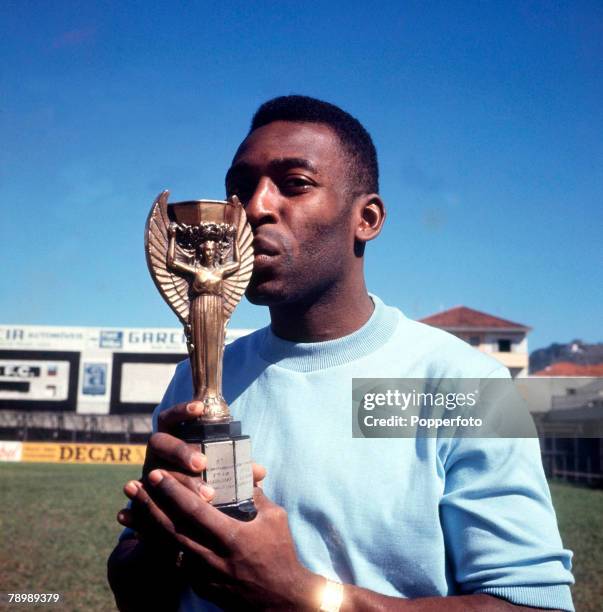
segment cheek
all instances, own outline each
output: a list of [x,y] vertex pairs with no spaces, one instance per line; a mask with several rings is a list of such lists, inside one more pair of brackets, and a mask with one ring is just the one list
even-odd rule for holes
[[353,244],[348,239],[348,234],[345,228],[317,224],[306,234],[306,238],[296,242],[291,263],[292,272],[296,275],[293,282],[304,284],[314,284],[314,281],[340,278],[349,265],[353,251]]
[[309,251],[313,259],[328,259],[332,265],[343,263],[353,252],[354,237],[349,225],[349,219],[347,217],[330,223],[316,223],[310,229],[308,242],[311,247]]
[[312,202],[306,201],[295,207],[285,208],[282,212],[281,220],[285,230],[282,236],[287,255],[286,260],[282,262],[281,274],[287,275],[287,281],[296,284],[312,283],[312,277],[318,275],[323,279],[327,276],[327,271],[331,270],[330,276],[337,276],[339,271],[346,268],[354,255],[354,235],[351,216],[348,210],[341,210],[341,203],[330,198]]

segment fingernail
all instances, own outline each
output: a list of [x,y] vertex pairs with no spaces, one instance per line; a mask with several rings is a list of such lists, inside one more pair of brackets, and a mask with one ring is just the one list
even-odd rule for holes
[[161,471],[159,470],[154,470],[149,473],[148,478],[151,484],[156,485],[160,483],[163,479],[164,477]]
[[187,412],[191,414],[201,414],[203,410],[203,404],[200,402],[190,402],[186,407]]
[[138,490],[139,483],[136,481],[130,481],[125,485],[124,489],[126,493],[126,494],[134,496],[137,494]]
[[208,500],[210,500],[214,497],[215,493],[215,489],[209,485],[205,484],[201,484],[200,487],[200,494]]
[[193,470],[197,471],[201,471],[205,466],[205,460],[204,455],[199,453],[195,453],[191,456],[190,463]]

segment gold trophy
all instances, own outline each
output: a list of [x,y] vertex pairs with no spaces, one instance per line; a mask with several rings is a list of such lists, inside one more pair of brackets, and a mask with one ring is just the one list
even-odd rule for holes
[[168,190],[161,193],[152,205],[145,229],[145,248],[148,267],[157,288],[184,326],[191,367],[195,400],[204,403],[204,412],[197,420],[181,423],[179,434],[186,442],[199,444],[207,459],[207,467],[202,477],[217,491],[212,504],[224,512],[242,520],[252,520],[256,514],[253,498],[253,485],[250,438],[241,434],[241,423],[233,420],[222,394],[222,367],[226,327],[249,282],[253,267],[253,236],[243,208],[235,195],[227,201],[201,200],[168,204]]

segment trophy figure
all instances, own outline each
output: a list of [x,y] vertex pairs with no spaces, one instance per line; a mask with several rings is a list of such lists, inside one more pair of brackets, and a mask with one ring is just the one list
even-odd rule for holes
[[145,227],[145,250],[150,273],[160,293],[184,325],[192,373],[194,399],[203,403],[204,411],[199,419],[181,423],[179,435],[185,441],[198,444],[207,458],[207,467],[202,477],[217,491],[212,504],[224,512],[242,520],[251,520],[256,514],[253,498],[253,485],[250,438],[241,434],[241,423],[232,419],[228,406],[222,395],[222,367],[226,327],[249,282],[253,266],[252,233],[243,208],[235,195],[227,201],[201,200],[168,204],[169,191],[163,191],[153,204]]

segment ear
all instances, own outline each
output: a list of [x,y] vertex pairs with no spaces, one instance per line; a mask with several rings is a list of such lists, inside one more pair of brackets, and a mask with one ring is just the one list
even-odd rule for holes
[[384,204],[379,195],[374,193],[364,195],[359,197],[356,203],[356,220],[354,237],[358,242],[365,243],[377,237],[380,232],[386,217],[386,212]]

